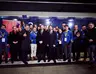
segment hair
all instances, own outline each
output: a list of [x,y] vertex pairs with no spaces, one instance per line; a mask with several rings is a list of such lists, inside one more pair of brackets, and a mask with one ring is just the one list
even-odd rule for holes
[[82,25],[82,27],[85,26],[87,25]]
[[65,25],[65,27],[70,27],[67,25]]
[[3,24],[1,27],[4,26],[6,29],[6,25]]

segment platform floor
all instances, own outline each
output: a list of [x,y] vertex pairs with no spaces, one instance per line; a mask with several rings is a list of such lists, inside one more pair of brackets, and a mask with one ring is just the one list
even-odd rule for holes
[[92,67],[89,66],[91,65],[85,64],[73,64],[67,65],[69,64],[65,65],[56,65],[46,66],[42,66],[28,67],[16,67],[12,68],[14,67],[8,68],[0,68],[0,74],[96,74],[96,66]]

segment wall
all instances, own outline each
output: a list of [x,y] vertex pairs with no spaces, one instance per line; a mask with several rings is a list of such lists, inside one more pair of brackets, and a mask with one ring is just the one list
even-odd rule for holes
[[45,17],[58,17],[60,18],[73,17],[81,18],[86,17],[94,17],[95,18],[96,17],[96,13],[81,13],[77,12],[79,13],[75,12],[42,12],[28,11],[0,11],[0,16],[20,16],[25,15],[32,16]]

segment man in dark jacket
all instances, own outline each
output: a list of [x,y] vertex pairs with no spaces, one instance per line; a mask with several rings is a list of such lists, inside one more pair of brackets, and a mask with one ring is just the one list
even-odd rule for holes
[[87,36],[87,32],[88,32],[86,27],[87,26],[83,25],[81,31],[81,51],[85,52],[84,53],[84,61],[86,61],[87,57],[87,53],[88,43]]
[[47,46],[49,46],[48,58],[48,62],[51,60],[53,60],[55,64],[56,62],[56,40],[57,42],[56,32],[54,32],[52,26],[50,24],[49,28],[48,41],[49,41]]
[[19,33],[17,32],[17,28],[18,27],[14,26],[12,32],[11,31],[8,37],[8,43],[10,46],[11,59],[11,61],[13,64],[16,59],[17,61],[17,59],[19,48]]
[[74,42],[77,36],[76,35],[77,32],[80,32],[78,26],[79,25],[74,25],[73,34],[73,42],[72,47],[73,57],[73,61],[77,60],[76,59],[76,55],[75,54],[76,50],[77,50],[75,46],[77,45],[74,43]]
[[29,64],[27,62],[28,58],[27,55],[32,52],[31,51],[30,42],[31,44],[30,37],[29,27],[30,26],[26,25],[24,30],[22,30],[22,42],[21,49],[22,57],[21,55],[22,60],[24,63],[25,64]]
[[48,37],[49,39],[48,34],[48,26],[45,26],[44,29],[44,55],[45,59],[47,55],[48,58],[48,48],[49,50],[48,41]]
[[36,38],[37,42],[37,54],[38,62],[41,62],[39,61],[44,60],[45,63],[44,49],[44,37],[45,39],[44,34],[44,27],[45,26],[41,25],[41,29],[38,31],[37,36],[37,40]]
[[[93,23],[89,23],[88,26],[88,33],[87,34],[89,46],[88,50],[89,52],[90,62],[92,62],[94,58],[96,62],[96,31],[95,27]],[[93,55],[94,53],[94,57]],[[93,53],[93,54],[92,55],[92,53]]]
[[58,43],[57,46],[57,58],[59,61],[62,57],[63,58],[62,45],[62,31],[63,30],[59,29],[57,42]]

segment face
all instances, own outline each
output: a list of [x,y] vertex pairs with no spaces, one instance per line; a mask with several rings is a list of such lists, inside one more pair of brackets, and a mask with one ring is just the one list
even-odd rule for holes
[[6,27],[4,26],[2,26],[1,29],[6,29]]
[[67,26],[65,26],[65,30],[69,30],[69,27]]
[[94,24],[92,23],[91,22],[88,26],[90,30],[91,29],[94,28]]
[[63,30],[59,29],[59,33],[62,33],[62,31]]
[[27,31],[29,31],[29,26],[27,24],[25,27],[26,32]]
[[56,32],[56,28],[53,28],[53,31]]
[[40,27],[38,25],[38,30],[40,30]]
[[17,30],[17,29],[14,25],[13,30],[15,33]]
[[82,30],[86,30],[86,26],[82,26]]
[[59,29],[57,25],[56,28],[57,29]]
[[37,28],[37,25],[35,23],[34,27]]
[[48,26],[45,26],[44,29],[47,30],[48,30]]
[[34,26],[33,31],[36,32],[36,28]]
[[41,29],[44,29],[44,27],[45,26],[41,25]]
[[78,30],[78,25],[75,25],[74,28],[74,30]]
[[66,24],[64,23],[62,24],[63,28]]
[[53,29],[52,26],[49,26],[49,30],[52,30]]
[[30,29],[34,28],[33,27],[33,25],[30,25]]

